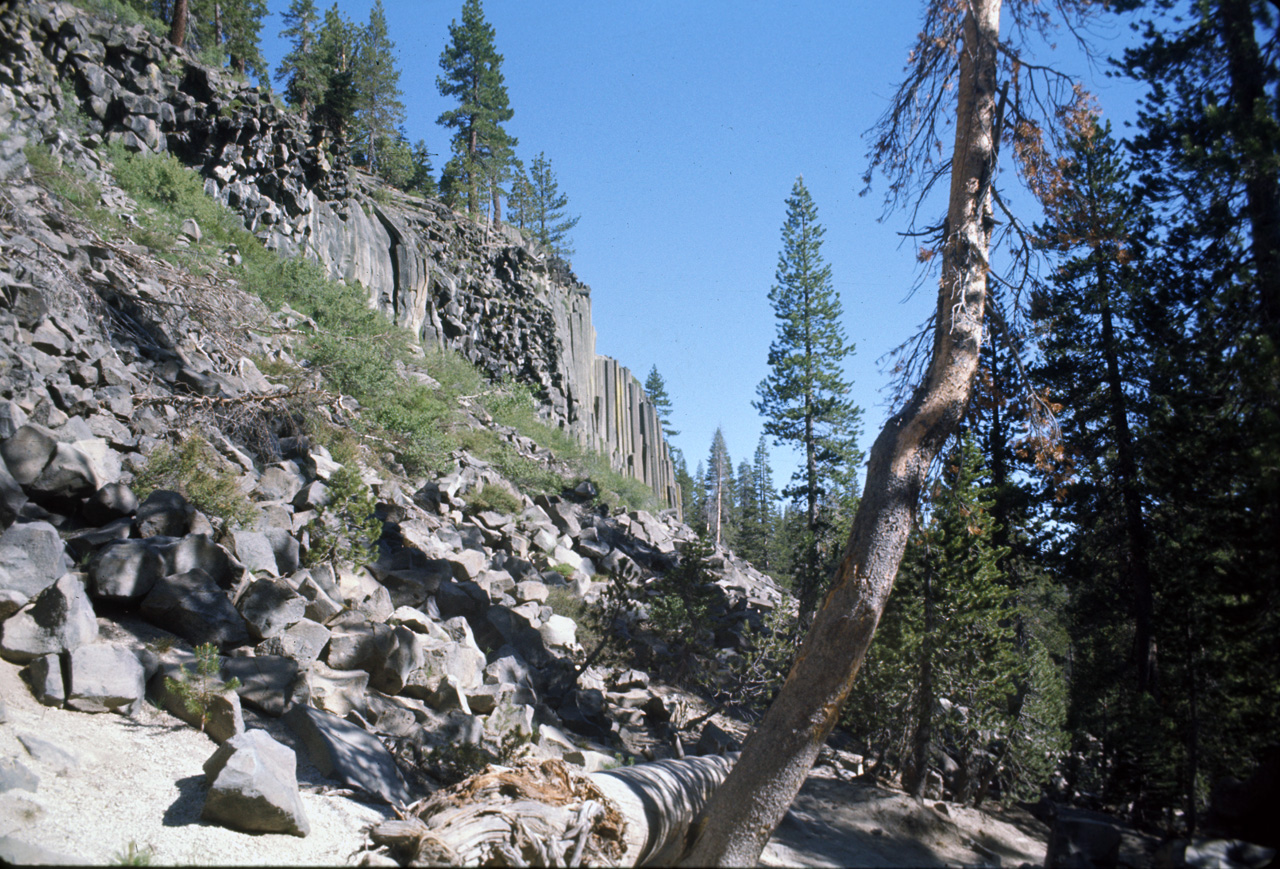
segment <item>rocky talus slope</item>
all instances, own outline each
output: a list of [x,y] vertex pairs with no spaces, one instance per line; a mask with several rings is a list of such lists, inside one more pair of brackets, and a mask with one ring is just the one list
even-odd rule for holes
[[83,112],[86,131],[143,153],[168,151],[202,172],[209,193],[243,214],[246,225],[270,247],[323,262],[332,276],[367,288],[369,303],[430,344],[453,348],[495,377],[513,377],[538,388],[547,418],[570,431],[579,442],[609,456],[616,469],[648,484],[668,507],[678,503],[671,457],[655,413],[634,376],[616,361],[596,354],[590,291],[563,262],[506,227],[485,227],[460,218],[438,203],[402,196],[353,171],[345,149],[319,125],[307,125],[278,107],[266,93],[199,63],[139,26],[127,27],[88,15],[69,2],[0,1],[0,82],[28,124],[45,136],[56,134],[61,112],[71,105]]
[[[59,795],[87,770],[111,762],[108,737],[90,737],[83,716],[121,716],[153,750],[161,778],[188,814],[151,805],[152,823],[325,840],[322,849],[274,852],[342,863],[330,827],[348,825],[346,842],[362,843],[362,825],[390,814],[367,806],[404,806],[430,793],[449,775],[496,757],[555,758],[589,771],[628,757],[663,757],[678,752],[682,706],[644,670],[582,666],[577,622],[547,605],[550,597],[572,615],[600,597],[606,575],[622,579],[643,602],[645,584],[674,566],[691,533],[671,512],[613,512],[595,505],[590,485],[557,497],[527,498],[484,461],[458,450],[451,472],[433,480],[399,478],[367,454],[353,463],[376,506],[376,544],[364,554],[333,516],[332,501],[352,479],[319,443],[290,433],[295,395],[259,372],[254,357],[297,366],[295,343],[317,327],[286,307],[273,312],[213,271],[192,273],[117,235],[98,231],[35,176],[24,149],[34,145],[100,186],[96,207],[128,226],[139,207],[113,184],[94,131],[72,136],[56,124],[61,99],[56,77],[75,67],[75,82],[94,81],[93,63],[135,64],[137,77],[167,81],[166,61],[139,32],[97,31],[69,6],[50,6],[47,18],[29,18],[32,3],[0,6],[8,42],[0,73],[0,654],[7,709],[0,707],[0,857],[22,861],[109,860],[132,835],[77,826]],[[134,485],[154,457],[198,430],[209,444],[203,461],[247,499],[233,517],[199,509],[177,491],[159,488],[140,500]],[[741,647],[745,629],[782,598],[769,579],[722,550],[712,560],[721,592],[713,632],[727,650]],[[101,107],[87,98],[106,126],[126,124],[138,147],[159,145],[145,116],[162,128],[180,114],[146,103],[129,78]],[[169,715],[204,729],[207,753],[179,772],[165,746],[165,727],[205,739]],[[195,648],[209,643],[216,651],[200,714],[186,706],[173,681],[199,685]],[[488,425],[531,463],[552,463],[549,454],[513,430],[493,425],[477,405],[466,416],[472,426]],[[339,429],[360,412],[349,398],[321,395],[317,411]],[[502,511],[469,507],[485,488],[506,490],[514,507]],[[640,631],[630,641],[639,661],[661,657],[662,644]],[[318,560],[321,538],[344,542],[344,559]],[[193,100],[182,112],[225,120],[215,105]],[[28,22],[25,56],[13,48],[17,19]],[[221,855],[227,860],[263,862],[251,846]],[[465,235],[477,229],[443,216],[436,227]],[[165,862],[194,857],[154,841]],[[475,333],[476,353],[508,353]],[[207,189],[236,203],[232,180]],[[181,244],[199,248],[200,228],[191,223]],[[501,256],[533,256],[528,248],[509,244]],[[411,365],[401,371],[407,382],[429,377]],[[321,797],[364,801],[343,809]],[[186,849],[232,847],[199,840]],[[543,327],[512,333],[522,342]]]

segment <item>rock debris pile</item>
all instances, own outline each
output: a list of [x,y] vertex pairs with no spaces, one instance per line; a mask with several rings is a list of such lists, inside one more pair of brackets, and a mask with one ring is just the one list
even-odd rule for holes
[[[39,141],[103,185],[102,205],[124,216],[134,206],[104,172],[102,158],[82,141],[49,126],[57,100],[36,101],[36,79],[21,79],[10,42],[0,108],[0,579],[0,650],[42,705],[82,713],[137,714],[148,701],[203,729],[218,745],[204,765],[204,820],[239,830],[307,835],[310,826],[298,794],[296,751],[247,721],[278,720],[322,776],[370,800],[401,807],[435,790],[441,768],[457,768],[470,751],[514,749],[594,771],[633,751],[659,758],[681,750],[670,741],[671,694],[641,670],[581,667],[580,625],[556,606],[597,601],[609,575],[629,584],[641,599],[645,584],[674,566],[692,533],[671,511],[611,513],[595,504],[589,483],[556,497],[522,495],[494,468],[459,450],[452,472],[438,479],[412,481],[359,468],[375,500],[380,537],[366,559],[327,561],[314,558],[340,466],[322,446],[288,432],[288,390],[264,377],[250,357],[292,360],[290,337],[315,326],[287,308],[271,313],[235,287],[183,272],[134,244],[101,239],[33,181],[21,147]],[[167,444],[212,419],[203,429],[212,458],[249,504],[238,520],[205,513],[177,491],[158,488],[140,499],[134,483]],[[721,591],[716,634],[730,649],[743,645],[745,630],[782,599],[772,581],[722,550],[713,559]],[[158,147],[156,131],[182,115],[157,108],[99,77],[91,100],[100,119],[135,147]],[[67,45],[61,60],[92,76],[89,56],[136,57],[137,33],[103,38],[77,17],[64,16],[56,37]],[[0,789],[36,791],[40,784],[18,756],[0,768]],[[471,497],[489,486],[505,490],[519,507],[508,512],[471,508]],[[511,429],[494,428],[530,461],[547,463],[550,455]],[[0,842],[2,854],[40,857],[15,831]],[[630,638],[641,659],[661,653],[659,642],[641,631]],[[336,395],[328,419],[340,425],[352,402]],[[194,710],[179,687],[208,681]],[[161,56],[134,72],[164,78]],[[212,648],[211,672],[201,675],[201,647]],[[156,126],[127,120],[154,110]]]

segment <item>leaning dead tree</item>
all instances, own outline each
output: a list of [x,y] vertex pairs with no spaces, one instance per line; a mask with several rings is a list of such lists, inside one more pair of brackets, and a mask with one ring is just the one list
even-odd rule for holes
[[[963,417],[970,398],[993,296],[1018,299],[1018,280],[992,273],[990,258],[998,218],[1015,241],[1015,269],[1029,245],[996,185],[1002,143],[1008,146],[1022,181],[1039,197],[1055,190],[1055,128],[1087,111],[1087,98],[1070,78],[1028,60],[1021,48],[1030,40],[1047,37],[1058,20],[1075,33],[1102,0],[929,0],[905,81],[877,130],[871,164],[890,176],[889,203],[915,200],[917,215],[938,181],[949,179],[945,219],[915,235],[930,236],[934,247],[921,253],[941,263],[936,306],[920,356],[906,366],[915,383],[905,404],[886,424],[871,450],[864,493],[840,567],[783,687],[721,785],[729,762],[714,757],[671,761],[587,777],[587,784],[560,769],[582,792],[571,800],[538,794],[492,772],[462,783],[430,811],[414,816],[431,834],[416,839],[416,859],[426,862],[567,865],[580,861],[618,865],[682,861],[686,865],[753,865],[792,802],[838,717],[866,654],[893,584],[932,463]],[[1015,40],[1000,39],[1002,10]],[[1017,313],[1009,309],[994,319],[1007,325]],[[599,835],[579,846],[579,838],[588,827]],[[607,795],[608,788],[625,788],[632,797]],[[563,809],[553,818],[550,809],[529,807],[534,802]],[[951,149],[943,147],[943,133],[952,132]],[[605,806],[583,814],[589,802]]]
[[683,854],[688,827],[732,766],[732,758],[709,756],[664,761],[584,775],[558,760],[522,761],[508,767],[494,766],[409,808],[403,819],[379,824],[370,833],[373,845],[387,848],[398,861],[410,865],[572,866],[669,866]]
[[[927,194],[936,180],[950,176],[946,216],[934,235],[941,267],[930,352],[922,376],[904,407],[889,419],[871,450],[865,490],[842,561],[785,683],[757,729],[749,736],[737,765],[695,825],[693,846],[683,859],[688,866],[753,865],[795,797],[838,718],[888,600],[931,464],[965,414],[978,367],[988,301],[994,210],[1003,207],[996,184],[1001,141],[1008,142],[1031,189],[1048,184],[1053,164],[1045,129],[1035,117],[1056,121],[1081,103],[1082,93],[1056,72],[1027,63],[1015,44],[1000,41],[1001,0],[930,0],[904,84],[879,129],[872,153],[872,166],[884,168],[891,179],[890,198]],[[1074,26],[1094,4],[1086,0],[1010,0],[1004,8],[1016,37],[1045,35],[1055,10]],[[955,126],[949,161],[936,166],[932,154],[944,152],[940,135],[950,122]]]

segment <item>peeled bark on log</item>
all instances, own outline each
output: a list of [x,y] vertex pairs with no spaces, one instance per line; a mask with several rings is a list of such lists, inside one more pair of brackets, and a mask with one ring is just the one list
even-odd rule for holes
[[493,766],[410,807],[408,818],[379,824],[369,832],[373,845],[389,848],[398,861],[412,865],[486,865],[490,866],[669,865],[685,850],[687,830],[733,765],[735,757],[706,756],[664,761],[583,775],[559,760],[521,761],[509,767]]

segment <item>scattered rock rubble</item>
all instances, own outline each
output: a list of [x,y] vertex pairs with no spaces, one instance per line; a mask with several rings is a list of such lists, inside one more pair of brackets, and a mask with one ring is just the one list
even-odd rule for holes
[[[594,505],[590,487],[558,497],[519,496],[494,468],[460,451],[453,471],[440,479],[412,481],[361,469],[376,498],[383,534],[369,564],[308,564],[309,529],[337,465],[323,447],[271,427],[280,389],[256,371],[251,354],[291,361],[288,332],[308,324],[288,309],[272,314],[233,287],[179,272],[139,247],[99,239],[29,180],[19,151],[9,150],[0,223],[0,657],[19,666],[32,696],[47,707],[136,717],[149,702],[198,725],[167,679],[190,676],[194,647],[209,642],[219,649],[220,676],[240,686],[210,696],[205,731],[219,746],[204,763],[205,821],[243,830],[307,835],[308,817],[298,800],[297,765],[302,761],[336,784],[386,806],[405,805],[436,788],[422,762],[434,752],[533,740],[527,751],[596,770],[641,744],[656,758],[678,750],[648,725],[670,719],[665,690],[638,671],[574,670],[578,625],[546,604],[553,590],[593,602],[605,571],[636,587],[673,566],[692,533],[671,511],[611,513]],[[206,435],[253,504],[253,519],[239,524],[202,513],[177,492],[158,490],[140,501],[130,484],[155,450],[210,407],[253,406],[261,421],[250,443],[209,428]],[[722,591],[721,635],[738,645],[747,626],[782,599],[772,581],[722,550],[715,559]],[[96,154],[76,141],[54,135],[60,155],[101,178],[107,199],[125,214],[132,204],[103,175]],[[519,512],[468,511],[466,496],[486,486],[502,486],[519,498]],[[17,759],[0,770],[6,788],[40,788]],[[267,719],[286,729],[303,758],[253,723]],[[533,461],[549,455],[511,430],[497,430]],[[9,142],[27,135],[9,112],[0,112],[0,139]]]

